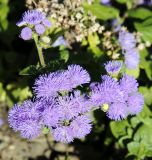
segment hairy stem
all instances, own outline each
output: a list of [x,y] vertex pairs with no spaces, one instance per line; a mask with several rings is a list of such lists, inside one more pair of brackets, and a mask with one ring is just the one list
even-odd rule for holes
[[38,41],[38,37],[36,36],[34,36],[34,40],[36,45],[39,57],[40,63],[42,67],[45,67],[45,62],[43,54],[42,47],[39,46]]

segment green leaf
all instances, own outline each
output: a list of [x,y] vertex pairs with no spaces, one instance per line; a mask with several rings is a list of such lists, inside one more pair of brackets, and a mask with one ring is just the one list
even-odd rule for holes
[[140,122],[140,121],[138,117],[132,117],[130,121],[131,123],[131,125],[134,129]]
[[0,102],[5,102],[6,98],[6,93],[3,87],[3,85],[0,81]]
[[99,4],[95,4],[89,5],[88,3],[84,3],[84,8],[87,12],[90,11],[91,11],[93,15],[97,17],[98,19],[105,20],[116,18],[119,16],[119,11],[116,9],[112,7],[108,6],[101,5],[99,2]]
[[152,103],[152,87],[149,88],[145,87],[141,87],[140,86],[139,91],[143,94],[145,102],[147,105],[151,105]]
[[139,150],[140,146],[139,142],[129,142],[131,143],[127,144],[128,152],[129,150],[129,155],[138,155]]
[[123,3],[121,4],[126,3],[127,3],[128,0],[115,0],[119,3]]
[[34,75],[38,73],[38,70],[36,66],[32,65],[29,66],[20,71],[19,75]]
[[152,16],[152,13],[149,9],[143,8],[142,7],[140,8],[135,9],[135,8],[131,10],[130,9],[128,13],[129,17],[135,18],[142,19],[143,19],[143,20],[151,16]]
[[0,31],[2,31],[6,30],[8,26],[8,22],[7,18],[9,11],[9,9],[8,0],[2,0],[4,1],[1,0],[0,3]]
[[32,97],[32,94],[29,88],[30,87],[26,87],[24,88],[18,88],[12,91],[12,96],[13,94],[14,98],[19,99],[17,100],[22,101],[28,98],[28,97]]
[[96,57],[100,57],[102,54],[102,52],[98,46],[98,45],[100,42],[99,38],[97,34],[92,34],[88,35],[88,40],[90,48],[95,55]]
[[140,73],[140,70],[138,66],[136,69],[126,69],[126,74],[130,75],[136,78],[138,78]]
[[148,125],[143,124],[143,125],[140,126],[134,135],[133,139],[135,140],[133,141],[139,142],[143,141],[145,144],[152,144],[152,133],[151,135],[152,131],[152,127]]
[[114,122],[114,121],[110,123],[110,127],[113,135],[117,138],[121,136],[126,135],[127,131],[127,128],[129,125],[127,120],[125,120],[118,122]]
[[152,29],[151,25],[145,25],[147,26],[143,25],[145,23],[143,22],[144,23],[139,23],[135,22],[134,24],[136,29],[137,29],[137,31],[141,33],[141,36],[145,42],[146,41],[152,42]]
[[147,59],[147,58],[149,54],[150,53],[146,50],[148,49],[145,49],[141,51],[140,56],[140,68],[144,69],[148,78],[150,79],[148,80],[152,80],[152,68],[151,70],[152,66],[152,61]]
[[141,143],[137,142],[129,142],[131,143],[127,144],[127,147],[129,151],[129,154],[127,155],[134,155],[138,157],[138,159],[143,159],[145,156],[145,145]]
[[63,48],[60,52],[60,60],[65,60],[63,61],[67,62],[69,58],[69,51],[64,49]]

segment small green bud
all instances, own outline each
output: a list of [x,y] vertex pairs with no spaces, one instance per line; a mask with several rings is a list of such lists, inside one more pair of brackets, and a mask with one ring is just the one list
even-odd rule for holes
[[45,36],[40,39],[45,43],[49,44],[51,40],[50,39],[49,37]]

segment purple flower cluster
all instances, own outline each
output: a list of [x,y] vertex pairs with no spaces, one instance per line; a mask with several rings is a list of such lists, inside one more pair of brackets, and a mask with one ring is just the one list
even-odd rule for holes
[[110,61],[106,63],[105,64],[105,68],[108,74],[111,75],[117,75],[120,71],[122,67],[122,62],[115,60],[117,61]]
[[135,115],[139,113],[142,109],[144,104],[144,100],[142,95],[138,92],[138,84],[136,80],[131,76],[127,75],[123,75],[123,77],[118,81],[113,78],[112,78],[109,76],[102,76],[102,83],[99,83],[90,88],[92,89],[91,99],[95,106],[100,106],[104,107],[105,105],[108,106],[107,110],[107,116],[111,119],[116,120],[120,120],[125,118],[129,115]]
[[119,42],[123,51],[123,55],[124,53],[126,67],[129,69],[134,69],[138,67],[139,61],[139,54],[136,48],[136,40],[133,34],[129,33],[130,32],[120,30],[119,35]]
[[23,28],[21,32],[20,37],[25,40],[28,40],[32,38],[32,30],[36,30],[35,31],[38,35],[42,35],[45,31],[47,26],[47,28],[50,28],[52,26],[51,22],[47,19],[45,14],[37,10],[28,10],[30,11],[26,11],[23,15],[22,18],[18,23],[17,21],[17,26],[19,26],[19,27],[24,25],[27,26]]
[[81,66],[77,65],[70,65],[67,70],[63,71],[58,71],[51,73],[47,75],[43,75],[41,76],[37,79],[33,88],[34,88],[34,91],[38,98],[39,97],[43,97],[48,98],[54,96],[59,92],[72,90],[72,89],[77,87],[78,86],[87,83],[91,82],[90,81],[90,77],[87,71],[82,68]]
[[86,83],[89,83],[90,77],[86,70],[78,65],[70,65],[67,70],[63,71],[59,71],[45,75],[41,76],[37,79],[35,83],[34,90],[36,94],[36,100],[33,102],[29,100],[24,102],[22,105],[16,105],[10,110],[9,115],[9,123],[12,128],[16,131],[20,132],[22,137],[30,139],[37,138],[40,134],[42,129],[45,127],[49,128],[56,141],[67,143],[72,142],[74,138],[83,138],[90,133],[92,126],[91,119],[87,114],[91,108],[91,104],[90,100],[86,96],[82,94],[77,90],[73,90],[73,88]]

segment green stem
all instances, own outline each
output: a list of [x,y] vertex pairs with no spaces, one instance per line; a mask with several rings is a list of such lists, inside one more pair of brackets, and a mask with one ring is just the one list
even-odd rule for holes
[[40,63],[42,67],[45,67],[45,62],[43,54],[43,48],[39,46],[38,41],[38,37],[36,36],[34,36],[34,40],[36,45],[39,57]]

